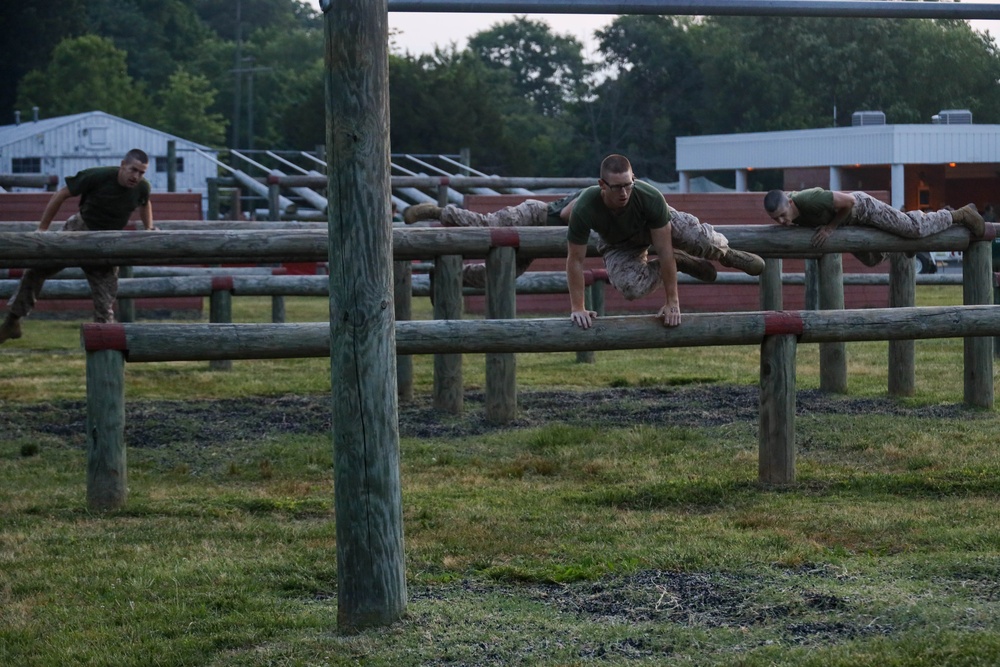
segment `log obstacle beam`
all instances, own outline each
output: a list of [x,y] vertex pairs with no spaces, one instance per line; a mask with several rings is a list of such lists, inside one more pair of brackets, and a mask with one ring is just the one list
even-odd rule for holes
[[[396,355],[485,353],[501,354],[761,344],[760,462],[759,480],[772,485],[794,482],[795,352],[798,344],[961,337],[988,337],[1000,335],[1000,305],[938,307],[691,314],[677,328],[666,328],[653,316],[600,317],[589,331],[578,328],[566,318],[499,320],[442,320],[395,323]],[[95,510],[122,506],[125,502],[126,461],[124,451],[124,363],[129,362],[206,361],[225,359],[257,359],[329,357],[330,323],[287,324],[82,324],[81,338],[87,357],[88,471],[88,502]],[[992,381],[988,389],[974,382],[973,391],[983,391],[984,396],[965,396],[969,405],[992,404]]]

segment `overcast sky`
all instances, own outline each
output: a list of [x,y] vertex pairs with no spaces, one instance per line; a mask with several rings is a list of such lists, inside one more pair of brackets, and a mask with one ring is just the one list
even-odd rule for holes
[[[389,28],[401,31],[394,38],[399,51],[415,54],[432,53],[435,46],[447,47],[454,41],[460,50],[465,47],[468,37],[483,30],[489,29],[492,25],[510,20],[515,15],[509,14],[435,13],[417,13],[389,12]],[[597,45],[592,35],[595,30],[605,27],[614,20],[614,15],[531,14],[529,18],[546,21],[557,35],[571,34],[583,43],[586,57],[591,60]],[[1000,21],[972,21],[973,28],[987,31],[997,39],[1000,34]],[[1000,0],[963,0],[967,2],[983,2],[998,3]]]

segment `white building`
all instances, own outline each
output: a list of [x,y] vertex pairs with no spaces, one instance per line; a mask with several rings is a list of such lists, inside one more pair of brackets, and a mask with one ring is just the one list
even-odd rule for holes
[[207,194],[206,178],[217,176],[217,167],[209,158],[199,155],[199,151],[217,159],[216,150],[134,122],[99,111],[92,111],[67,116],[27,121],[0,127],[0,174],[56,174],[62,187],[65,178],[87,168],[99,166],[117,166],[129,149],[138,148],[148,153],[151,162],[146,177],[151,183],[153,191],[167,191],[167,161],[168,141],[174,140],[177,160],[176,191]]
[[693,176],[701,172],[731,170],[735,172],[736,191],[745,191],[754,170],[783,170],[785,190],[796,190],[817,186],[838,190],[885,190],[890,192],[892,206],[909,209],[936,209],[948,205],[959,206],[975,201],[981,208],[987,203],[1000,203],[1000,125],[978,125],[972,123],[971,113],[964,110],[944,110],[927,124],[886,124],[882,112],[855,112],[854,124],[850,127],[689,137],[677,137],[676,156],[682,191]]

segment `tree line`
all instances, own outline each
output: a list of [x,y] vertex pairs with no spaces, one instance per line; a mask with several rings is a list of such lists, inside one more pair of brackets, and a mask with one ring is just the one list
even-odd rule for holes
[[[402,53],[390,35],[390,140],[393,153],[455,153],[469,147],[475,168],[492,173],[529,176],[589,176],[603,155],[613,151],[628,154],[638,174],[660,181],[675,179],[675,137],[680,136],[797,129],[850,125],[854,110],[882,110],[888,123],[926,123],[941,109],[970,108],[977,123],[1000,123],[1000,55],[992,38],[959,20],[738,17],[621,16],[597,34],[596,59],[586,59],[580,41],[530,17],[514,16],[472,36],[466,48],[443,47],[430,54]],[[12,123],[15,108],[23,113],[37,105],[43,118],[97,109],[216,147],[312,150],[324,142],[323,24],[314,3],[284,0],[65,0],[56,12],[39,0],[23,0],[4,10],[0,28],[0,113]]]

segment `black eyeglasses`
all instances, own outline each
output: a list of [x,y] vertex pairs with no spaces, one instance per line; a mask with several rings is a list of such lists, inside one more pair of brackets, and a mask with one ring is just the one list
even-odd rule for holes
[[613,193],[630,192],[632,191],[635,185],[635,180],[628,183],[612,185],[602,179],[602,181]]

